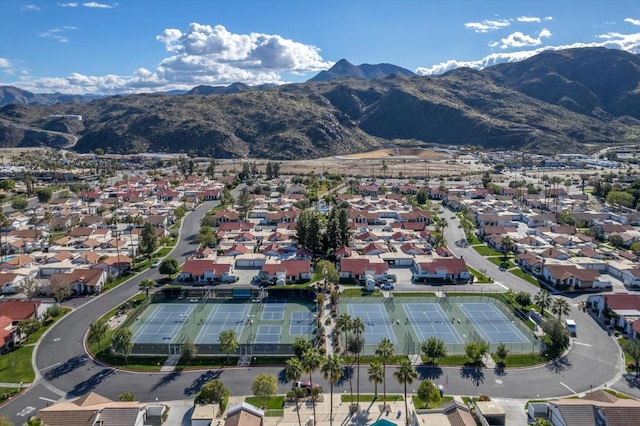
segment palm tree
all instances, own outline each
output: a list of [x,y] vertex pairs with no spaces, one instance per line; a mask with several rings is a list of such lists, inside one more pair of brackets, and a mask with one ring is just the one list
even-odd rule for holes
[[354,319],[352,326],[352,330],[354,333],[356,340],[358,341],[356,346],[357,350],[356,352],[357,374],[357,399],[356,403],[359,404],[359,374],[360,370],[359,363],[360,352],[364,349],[364,344],[361,345],[359,344],[364,340],[362,336],[365,330],[365,325],[363,320],[359,317]]
[[503,254],[502,260],[504,263],[506,268],[506,264],[508,257],[508,253],[511,249],[513,244],[513,240],[512,239],[509,235],[506,235],[502,238],[501,243]]
[[332,425],[333,417],[333,394],[334,384],[342,378],[344,369],[339,356],[334,354],[334,355],[327,357],[321,369],[324,378],[329,381],[330,385],[330,425]]
[[[304,372],[303,367],[299,359],[295,357],[287,359],[285,369],[285,376],[286,380],[294,382],[299,380],[303,372]],[[295,386],[293,389],[294,393],[296,409],[299,425],[301,426],[300,412],[299,401],[300,392],[296,392],[301,389]]]
[[343,313],[337,318],[336,323],[336,328],[339,332],[345,336],[345,342],[344,346],[346,354],[347,350],[347,343],[348,333],[351,327],[351,316],[347,313]]
[[[322,359],[318,352],[315,348],[310,348],[302,354],[300,362],[302,366],[304,371],[309,373],[309,381],[313,391],[313,383],[312,376],[313,372],[319,368],[322,363]],[[314,426],[316,425],[317,418],[316,416],[315,397],[312,397],[312,401],[314,418]]]
[[399,366],[394,373],[394,377],[401,383],[404,385],[405,414],[406,421],[406,425],[409,425],[408,407],[407,398],[407,384],[411,384],[418,376],[413,366],[408,359],[402,359]]
[[553,314],[557,315],[559,320],[562,320],[562,316],[570,314],[570,308],[569,304],[566,299],[559,297],[554,298],[551,306],[551,310]]
[[149,278],[146,278],[141,281],[139,285],[139,289],[146,292],[146,297],[150,296],[149,295],[149,290],[155,286],[155,281]]
[[383,338],[378,344],[375,349],[375,355],[382,359],[383,371],[383,394],[384,404],[386,405],[386,364],[389,359],[394,356],[394,347],[392,342],[387,338]]
[[534,302],[541,310],[541,314],[544,318],[544,310],[550,306],[552,301],[551,298],[550,294],[545,290],[543,289],[534,295]]
[[378,384],[383,382],[384,378],[384,370],[382,364],[378,362],[372,362],[368,370],[368,380],[374,383],[375,389],[375,394],[374,399],[377,399],[378,395]]

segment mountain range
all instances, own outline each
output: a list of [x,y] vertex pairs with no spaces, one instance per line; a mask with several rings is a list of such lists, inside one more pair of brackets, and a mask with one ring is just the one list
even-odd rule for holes
[[[596,145],[637,142],[640,137],[640,56],[623,51],[599,47],[544,52],[521,62],[492,66],[481,71],[460,68],[439,76],[414,76],[410,71],[387,64],[354,66],[343,60],[305,83],[255,88],[237,84],[222,89],[203,86],[181,95],[149,94],[104,97],[85,103],[63,103],[41,106],[13,103],[0,108],[0,146],[62,145],[68,140],[52,137],[51,131],[71,134],[80,138],[73,148],[84,153],[99,148],[113,152],[181,152],[225,158],[258,157],[276,159],[301,159],[367,151],[391,145],[412,144],[476,145],[504,149],[527,149],[533,152],[584,152]],[[48,120],[44,118],[56,114],[81,114],[83,122],[59,118]]]

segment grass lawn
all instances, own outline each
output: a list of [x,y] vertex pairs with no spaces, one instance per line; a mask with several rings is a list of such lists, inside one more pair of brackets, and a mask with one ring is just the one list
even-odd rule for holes
[[359,297],[364,296],[381,297],[383,296],[379,289],[377,288],[372,292],[367,291],[362,288],[345,288],[341,293],[341,297]]
[[[360,402],[371,402],[375,401],[382,402],[397,402],[403,400],[403,396],[398,394],[386,394],[386,400],[383,401],[383,396],[381,392],[379,392],[377,397],[373,394],[360,394],[359,399]],[[341,402],[355,402],[357,399],[357,395],[353,395],[353,399],[350,394],[341,394]]]
[[469,237],[467,237],[467,239],[470,245],[482,244],[482,243],[475,234],[474,234]]
[[[462,354],[457,355],[448,355],[445,357],[438,360],[438,365],[447,366],[462,366],[468,362],[468,358]],[[427,364],[430,362],[430,358],[426,357],[427,356],[421,355],[422,359],[425,364]]]
[[259,408],[265,407],[266,411],[265,415],[268,417],[281,417],[284,415],[283,411],[285,395],[278,395],[265,399],[261,398],[253,396],[254,397],[246,397],[245,402]]
[[512,261],[508,259],[505,263],[503,260],[501,255],[500,257],[487,257],[487,260],[499,267],[506,263],[508,269],[516,266]]
[[394,298],[408,297],[412,298],[419,297],[435,297],[435,293],[429,292],[398,292],[393,294]]
[[412,395],[412,399],[415,407],[418,409],[426,408],[430,408],[432,409],[445,404],[453,400],[453,396],[443,396],[441,399],[440,404],[437,405],[432,407],[428,406],[428,403],[419,398],[417,395]]
[[537,280],[537,279],[520,269],[518,268],[519,269],[515,269],[508,271],[511,273],[516,276],[525,280],[533,285],[537,287],[541,287],[540,286]]
[[23,346],[0,357],[0,382],[15,383],[29,383],[33,381],[35,377],[31,362],[34,346]]
[[496,250],[485,245],[479,245],[477,246],[476,245],[472,246],[472,248],[481,255],[486,256],[501,256],[504,254],[503,253]]
[[476,284],[484,284],[493,283],[493,280],[479,271],[467,265],[467,268],[474,277],[475,277],[474,282]]

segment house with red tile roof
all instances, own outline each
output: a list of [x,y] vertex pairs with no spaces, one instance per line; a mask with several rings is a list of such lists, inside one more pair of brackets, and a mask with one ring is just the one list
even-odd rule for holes
[[599,270],[583,268],[572,264],[557,264],[546,262],[542,267],[542,277],[556,288],[564,287],[568,287],[575,290],[593,288],[596,283],[599,282],[600,274]]
[[230,264],[217,263],[213,260],[207,259],[191,259],[186,261],[178,277],[179,281],[192,281],[203,284],[223,281],[226,282],[234,281],[233,268]]
[[305,282],[310,280],[312,276],[312,269],[310,260],[306,259],[297,259],[295,260],[285,260],[275,263],[266,263],[262,265],[259,275],[262,279],[277,279],[284,276],[287,283],[292,283]]
[[95,268],[77,268],[68,272],[56,274],[52,274],[49,278],[50,282],[54,281],[61,284],[69,287],[77,294],[96,294],[102,292],[107,277],[107,273],[103,269]]
[[12,350],[18,342],[18,338],[15,332],[16,328],[13,324],[13,320],[9,317],[5,315],[0,315],[0,354],[8,352]]
[[26,319],[35,318],[42,319],[48,306],[40,301],[33,301],[10,299],[8,300],[0,300],[0,315],[6,316],[12,319],[12,323],[16,325],[21,321]]
[[452,257],[450,258],[439,258],[428,261],[423,259],[417,260],[414,259],[413,270],[414,268],[414,279],[419,280],[441,282],[466,283],[471,279],[471,275],[467,267],[466,262],[462,259]]
[[372,262],[370,258],[364,257],[350,257],[348,258],[341,258],[339,264],[339,278],[345,280],[365,280],[366,275],[371,275],[378,279],[385,278],[389,270],[389,265],[385,262]]

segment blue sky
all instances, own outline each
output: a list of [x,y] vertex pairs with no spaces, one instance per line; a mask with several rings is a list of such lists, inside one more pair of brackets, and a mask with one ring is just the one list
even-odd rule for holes
[[34,92],[89,93],[109,94],[188,89],[200,84],[225,85],[238,81],[248,84],[302,82],[344,57],[354,64],[387,62],[404,67],[422,75],[438,74],[460,66],[480,68],[497,63],[524,59],[544,49],[551,49],[600,45],[640,54],[640,5],[637,0],[449,0],[283,0],[120,0],[116,2],[53,0],[0,0],[0,84],[17,86]]

